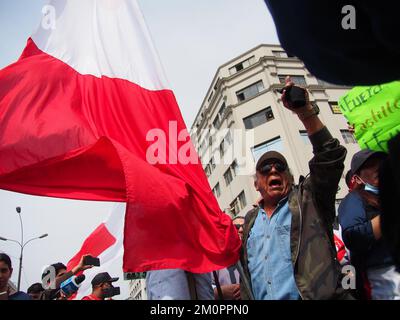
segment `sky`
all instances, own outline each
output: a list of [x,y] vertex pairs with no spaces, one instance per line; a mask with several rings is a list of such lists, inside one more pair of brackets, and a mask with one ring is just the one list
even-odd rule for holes
[[[209,86],[219,66],[261,43],[279,43],[273,21],[263,1],[259,0],[138,0],[172,89],[176,97],[186,124],[190,128],[199,109]],[[33,241],[25,248],[21,288],[25,290],[33,283],[39,281],[43,266],[59,261],[65,263],[78,251],[84,239],[106,218],[113,207],[112,203],[81,201],[36,197],[0,190],[0,235],[7,238],[19,240],[21,235],[18,216],[15,209],[18,205],[22,210],[25,240],[47,233],[49,237]],[[36,30],[42,15],[41,10],[47,0],[0,0],[0,69],[16,61],[21,53],[29,36]],[[14,270],[12,280],[17,283],[19,248],[16,244],[0,241],[0,250],[11,254]],[[127,281],[118,281],[121,288],[121,298],[126,298],[128,294]],[[121,266],[116,266],[109,272],[122,278]]]

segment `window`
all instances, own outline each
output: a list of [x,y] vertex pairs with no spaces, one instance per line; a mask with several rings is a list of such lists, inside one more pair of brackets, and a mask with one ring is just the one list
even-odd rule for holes
[[339,85],[333,84],[323,80],[317,78],[317,81],[319,85],[327,87],[342,87]]
[[222,158],[224,156],[225,150],[226,150],[224,141],[223,140],[219,147],[220,157]]
[[212,172],[215,168],[216,166],[215,163],[214,158],[213,156],[210,160],[210,164],[209,162]]
[[252,129],[274,119],[274,116],[271,107],[267,107],[267,108],[262,110],[262,111],[256,113],[243,119],[245,127],[247,130]]
[[218,182],[215,187],[214,187],[212,191],[213,191],[214,194],[217,198],[220,197],[221,193],[220,186]]
[[229,130],[224,139],[225,142],[226,140],[227,145],[230,145],[232,142],[232,138],[231,131]]
[[234,216],[238,215],[240,211],[244,209],[247,203],[244,191],[242,191],[239,195],[239,196],[234,199],[234,200],[230,205],[230,209],[233,216]]
[[231,166],[231,170],[232,170],[234,176],[237,176],[238,174],[239,168],[236,160],[235,159]]
[[333,114],[342,114],[341,110],[337,102],[329,102],[329,104]]
[[331,84],[323,80],[317,78],[317,81],[319,85],[324,86],[328,86]]
[[219,115],[217,115],[213,122],[213,126],[217,129],[219,129],[219,128],[221,124]]
[[285,51],[272,51],[273,55],[276,57],[282,58],[286,58],[288,57]]
[[222,141],[219,147],[219,150],[222,158],[229,145],[231,145],[232,141],[232,138],[230,130],[228,132]]
[[294,56],[289,54],[284,51],[272,51],[272,52],[275,57],[282,58],[293,58]]
[[226,107],[225,101],[221,106],[218,112],[219,115],[222,116],[224,111]]
[[268,141],[260,145],[256,146],[252,149],[253,156],[255,160],[256,163],[258,160],[265,152],[273,150],[275,151],[282,152],[283,148],[283,143],[281,137],[276,138]]
[[209,103],[212,98],[214,94],[214,92],[211,92],[211,93],[208,99],[208,101]]
[[247,205],[245,194],[244,191],[242,191],[239,196],[238,199],[239,197],[239,202],[241,206],[242,209],[245,208],[246,204]]
[[225,181],[227,186],[233,181],[233,177],[234,177],[238,176],[239,172],[239,168],[236,160],[235,159],[224,174]]
[[216,81],[214,86],[214,90],[217,90],[219,84],[221,79],[221,77],[218,77],[217,81]]
[[348,130],[347,130],[343,129],[345,130],[340,130],[343,138],[346,144],[357,143],[356,139],[355,138],[352,133]]
[[264,86],[262,80],[260,80],[252,85],[241,90],[235,93],[237,97],[239,102],[249,99],[255,96],[259,93],[264,89]]
[[227,104],[223,103],[220,108],[217,114],[215,119],[214,120],[213,125],[216,129],[220,129],[219,128],[222,122],[223,116],[224,110],[225,112],[226,105]]
[[200,144],[199,151],[200,154],[203,154],[207,147],[206,142],[204,139],[203,142]]
[[230,205],[230,210],[232,215],[234,216],[238,215],[239,211],[240,213],[240,208],[238,199],[235,199]]
[[246,68],[255,63],[255,58],[253,55],[252,57],[234,66],[229,69],[230,75],[232,75]]
[[230,186],[229,185],[233,180],[232,174],[231,172],[231,168],[230,168],[224,173],[224,177],[226,185],[226,186]]
[[212,174],[214,169],[215,169],[216,165],[215,164],[214,158],[213,156],[210,160],[210,161],[207,165],[204,170],[205,170],[207,177],[208,177]]
[[206,169],[204,169],[207,176],[208,178],[212,173],[212,171],[210,165],[209,164],[204,168]]
[[303,130],[299,131],[301,137],[304,143],[304,144],[308,145],[306,144],[311,144],[311,143],[309,139],[307,131]]
[[[294,84],[301,86],[306,86],[307,84],[304,76],[293,75],[289,75],[290,76]],[[278,75],[279,80],[281,84],[285,84],[286,77],[289,76],[287,75]]]

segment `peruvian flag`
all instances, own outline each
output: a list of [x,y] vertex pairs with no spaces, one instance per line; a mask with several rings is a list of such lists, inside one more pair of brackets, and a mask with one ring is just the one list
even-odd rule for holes
[[140,272],[157,269],[178,268],[197,273],[220,269],[237,262],[240,242],[229,217],[221,211],[209,185],[186,128],[173,93],[169,88],[141,12],[135,0],[52,0],[47,7],[48,13],[35,34],[30,38],[22,55],[17,62],[0,71],[0,188],[35,195],[75,199],[126,202],[123,226],[113,238],[121,237],[123,245],[123,272]]

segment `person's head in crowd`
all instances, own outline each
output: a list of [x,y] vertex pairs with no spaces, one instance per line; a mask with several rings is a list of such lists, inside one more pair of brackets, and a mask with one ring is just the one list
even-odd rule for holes
[[12,275],[13,270],[10,257],[6,254],[4,253],[0,253],[0,292],[2,292],[6,291],[8,287],[8,283]]
[[[67,268],[63,263],[59,262],[57,263],[53,263],[55,264],[50,265],[50,267],[54,268],[56,279],[54,280],[58,281],[56,280],[60,278],[67,272]],[[43,273],[42,276],[42,281],[46,276],[47,274]]]
[[259,191],[264,201],[272,205],[276,205],[281,200],[286,197],[291,189],[294,182],[294,179],[290,171],[286,160],[283,155],[275,151],[268,151],[260,157],[256,165],[256,178],[254,184],[257,191]]
[[92,285],[92,296],[94,296],[102,300],[104,299],[103,291],[106,289],[114,287],[113,286],[113,282],[117,282],[119,278],[112,278],[107,272],[103,272],[96,275],[93,279],[91,283]]
[[34,283],[36,284],[32,284],[28,289],[27,292],[30,296],[32,300],[39,300],[42,292],[44,291],[44,289],[41,283]]
[[351,170],[348,170],[345,177],[345,181],[347,186],[349,190],[349,192],[351,192],[356,189],[357,189],[358,185],[357,185],[355,180],[355,176],[352,172]]
[[13,271],[11,260],[8,255],[4,253],[0,253],[0,300],[30,300],[30,296],[23,292],[16,289],[12,286],[10,281]]
[[242,240],[243,236],[243,231],[244,219],[245,221],[244,217],[238,216],[233,219],[233,223],[236,228],[237,229],[240,240]]
[[[47,283],[49,287],[51,283],[55,284],[56,288],[49,288],[42,293],[46,293],[43,295],[41,294],[39,299],[42,300],[53,300],[58,299],[61,297],[61,293],[58,286],[63,280],[64,279],[60,279],[65,275],[67,271],[67,267],[62,263],[58,262],[51,265],[50,266],[50,267],[54,268],[55,275],[55,279],[48,278]],[[50,275],[48,274],[50,273],[43,273],[42,276],[42,281],[45,281],[46,276]],[[44,283],[41,285],[45,286]]]
[[353,156],[351,163],[351,171],[354,176],[354,188],[364,190],[371,193],[378,194],[379,179],[379,168],[383,161],[387,158],[387,154],[383,152],[378,152],[366,149],[358,152]]
[[380,209],[380,202],[378,194],[379,192],[379,170],[382,163],[387,158],[387,154],[383,152],[378,152],[366,149],[358,152],[353,156],[351,163],[351,170],[354,174],[354,185],[353,189],[357,191],[366,202],[371,206],[375,208]]
[[52,264],[52,267],[54,267],[56,275],[56,278],[60,278],[61,277],[67,272],[67,268],[64,264],[59,262],[59,263]]

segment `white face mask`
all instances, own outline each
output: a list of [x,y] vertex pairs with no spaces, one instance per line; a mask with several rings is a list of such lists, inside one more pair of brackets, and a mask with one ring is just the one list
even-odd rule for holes
[[364,189],[365,191],[369,191],[377,195],[379,195],[379,191],[378,187],[376,187],[370,184],[366,183]]
[[371,192],[377,195],[379,195],[379,191],[378,187],[376,187],[370,184],[365,182],[361,177],[357,176],[361,181],[364,185],[364,190],[367,191]]

